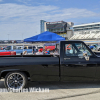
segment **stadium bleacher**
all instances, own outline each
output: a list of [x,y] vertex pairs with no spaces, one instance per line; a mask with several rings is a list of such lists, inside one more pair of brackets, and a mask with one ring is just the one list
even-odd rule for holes
[[88,34],[76,34],[71,37],[70,40],[77,39],[96,39],[100,38],[100,33],[92,33]]

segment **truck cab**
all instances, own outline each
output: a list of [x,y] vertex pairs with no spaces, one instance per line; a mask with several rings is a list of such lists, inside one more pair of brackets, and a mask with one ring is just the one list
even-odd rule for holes
[[[61,73],[61,80],[64,81],[87,81],[85,80],[89,81],[93,81],[95,79],[96,69],[98,65],[99,67],[100,62],[98,61],[100,61],[100,57],[94,54],[84,42],[80,41],[61,41],[60,46],[60,60],[61,70],[62,68]],[[99,72],[100,70],[100,68],[98,67]],[[98,74],[98,71],[97,72]]]

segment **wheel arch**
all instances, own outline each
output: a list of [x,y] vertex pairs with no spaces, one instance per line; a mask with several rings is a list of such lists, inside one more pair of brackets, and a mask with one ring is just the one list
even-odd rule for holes
[[31,77],[30,76],[29,72],[25,70],[15,69],[10,69],[6,70],[2,70],[1,72],[1,76],[0,74],[1,78],[3,77],[4,79],[6,75],[10,72],[24,72],[22,73],[26,74],[27,77]]

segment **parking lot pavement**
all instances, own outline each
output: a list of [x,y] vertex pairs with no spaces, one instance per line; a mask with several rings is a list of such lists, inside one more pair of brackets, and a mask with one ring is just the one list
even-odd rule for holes
[[[78,83],[73,82],[75,83],[71,82],[70,83],[64,82],[40,82],[42,83],[34,82],[29,82],[27,87],[26,88],[34,87],[37,88],[49,88],[50,90],[50,91],[45,93],[43,92],[26,92],[28,93],[23,92],[19,93],[15,93],[9,92],[10,93],[4,92],[6,93],[0,93],[0,100],[100,100],[100,83],[80,83],[76,82]],[[4,85],[3,80],[1,80],[0,83],[0,88],[5,88]]]

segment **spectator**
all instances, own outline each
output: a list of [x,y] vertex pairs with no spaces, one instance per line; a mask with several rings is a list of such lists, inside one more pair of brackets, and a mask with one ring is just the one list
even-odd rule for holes
[[27,51],[25,51],[24,50],[23,55],[27,55]]
[[48,50],[47,48],[46,54],[50,54],[49,48]]
[[36,54],[38,51],[38,49],[34,48],[33,49],[33,54]]
[[90,48],[92,50],[96,47],[91,45]]
[[36,55],[43,55],[43,54],[42,50],[38,50],[38,52],[36,52]]

